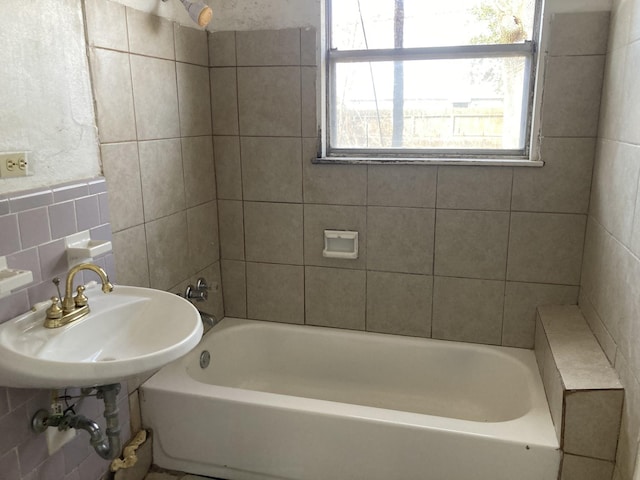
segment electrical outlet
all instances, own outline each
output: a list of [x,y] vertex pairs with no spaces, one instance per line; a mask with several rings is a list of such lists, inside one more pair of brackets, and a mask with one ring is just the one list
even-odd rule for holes
[[29,175],[29,163],[26,152],[17,152],[15,153],[0,153],[0,178],[23,177]]

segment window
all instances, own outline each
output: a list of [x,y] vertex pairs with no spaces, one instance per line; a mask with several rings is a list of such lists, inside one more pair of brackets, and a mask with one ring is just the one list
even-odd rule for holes
[[529,152],[537,35],[539,29],[540,1],[533,0],[327,0],[327,24],[329,44],[326,61],[327,87],[325,152],[327,157],[381,158],[441,158],[528,159]]

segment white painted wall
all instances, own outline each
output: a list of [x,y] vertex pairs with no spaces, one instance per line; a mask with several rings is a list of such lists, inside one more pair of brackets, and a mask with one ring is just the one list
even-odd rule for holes
[[[213,19],[207,30],[215,31],[274,29],[279,29],[295,27],[314,27],[319,30],[320,26],[320,6],[321,0],[204,0],[214,11]],[[141,10],[154,13],[177,22],[193,26],[193,22],[188,16],[179,0],[168,0],[164,2],[160,0],[113,0],[119,3]]]
[[85,44],[81,4],[81,0],[41,0],[37,2],[20,0],[1,0],[0,8],[0,152],[29,151],[35,175],[18,179],[0,179],[0,194],[58,183],[69,180],[92,177],[100,174],[97,134]]

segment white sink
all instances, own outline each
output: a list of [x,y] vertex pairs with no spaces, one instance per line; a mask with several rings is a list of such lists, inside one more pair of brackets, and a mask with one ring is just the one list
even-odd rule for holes
[[44,327],[45,307],[29,312],[0,325],[0,385],[10,387],[45,388],[81,387],[111,384],[152,372],[184,355],[197,345],[202,335],[202,325],[198,311],[190,302],[174,294],[154,289],[116,285],[112,293],[104,294],[98,286],[89,286],[85,293],[88,298],[91,311],[88,315],[63,327],[51,329]]

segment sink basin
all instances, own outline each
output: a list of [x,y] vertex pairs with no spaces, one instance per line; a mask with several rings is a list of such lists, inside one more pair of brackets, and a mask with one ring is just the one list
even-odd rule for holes
[[190,302],[174,294],[154,289],[116,285],[112,293],[104,294],[96,284],[85,290],[91,310],[88,315],[63,327],[51,329],[43,327],[46,306],[24,314],[0,325],[0,385],[9,387],[44,388],[85,387],[117,383],[130,378],[150,373],[182,356],[196,346],[202,335],[202,325],[198,311]]

